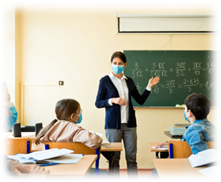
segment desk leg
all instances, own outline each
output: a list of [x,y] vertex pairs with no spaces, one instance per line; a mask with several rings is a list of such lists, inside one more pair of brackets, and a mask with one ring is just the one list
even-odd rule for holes
[[113,170],[113,166],[114,156],[114,152],[101,152],[102,155],[108,160],[109,164],[109,172],[112,172]]

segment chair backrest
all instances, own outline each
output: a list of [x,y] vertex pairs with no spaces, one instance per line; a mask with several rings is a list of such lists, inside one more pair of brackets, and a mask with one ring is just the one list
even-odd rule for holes
[[31,139],[25,138],[6,138],[5,141],[5,149],[4,154],[9,155],[14,155],[18,153],[20,153],[25,154],[30,153],[31,149]]
[[[188,158],[192,153],[190,146],[186,141],[170,141],[168,142],[169,146],[169,156],[171,156],[170,144],[172,144],[173,150],[172,149],[173,157],[171,158]],[[211,148],[215,148],[215,142],[213,141],[209,141],[211,142],[206,142],[208,146],[209,150]]]
[[[60,149],[64,148],[69,149],[75,151],[72,153],[79,154],[96,154],[96,150],[98,149],[92,149],[88,147],[82,143],[68,143],[52,142],[47,142],[44,144],[49,146],[49,149],[56,148]],[[100,151],[99,152],[100,154]]]

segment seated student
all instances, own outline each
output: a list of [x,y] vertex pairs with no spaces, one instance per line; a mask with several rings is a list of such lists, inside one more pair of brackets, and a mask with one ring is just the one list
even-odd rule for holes
[[72,99],[64,99],[57,102],[55,110],[56,116],[57,118],[40,131],[36,138],[35,143],[38,144],[41,142],[43,143],[48,142],[62,142],[66,143],[73,142],[79,142],[84,144],[92,149],[96,149],[100,146],[102,142],[102,138],[100,137],[96,134],[90,132],[82,128],[81,126],[77,125],[78,124],[82,121],[82,117],[80,105],[76,100]]
[[[82,119],[82,117],[80,105],[76,100],[72,99],[64,99],[57,102],[55,110],[56,115],[56,119],[54,120],[44,128],[40,131],[36,138],[35,143],[38,145],[41,141],[42,143],[49,142],[63,142],[65,143],[78,142],[82,143],[91,148],[94,149],[98,148],[101,144],[102,142],[102,138],[97,135],[86,130],[77,124],[81,123]],[[106,171],[102,170],[99,169],[99,176],[102,177],[102,175],[106,175],[107,173]],[[95,169],[90,169],[89,174],[90,172],[90,176],[96,175]]]
[[[12,102],[10,102],[10,95],[7,88],[5,83],[2,80],[0,85],[2,93],[0,100],[2,105],[3,113],[3,118],[1,119],[5,120],[4,125],[6,131],[9,131],[13,126],[16,123],[18,114],[17,113],[16,109]],[[21,175],[21,173],[26,173],[39,175],[47,175],[51,172],[43,167],[37,166],[31,166],[20,163],[19,162],[12,159],[7,158],[6,163],[7,169],[9,169],[9,172],[16,175]]]
[[[201,151],[208,149],[207,143],[206,142],[215,140],[215,128],[213,124],[209,121],[207,119],[207,115],[209,114],[210,110],[210,102],[207,98],[207,97],[201,94],[195,93],[194,93],[186,97],[184,104],[185,104],[184,119],[191,123],[192,124],[188,127],[183,136],[182,141],[187,141],[191,148],[192,154],[196,154]],[[162,142],[157,144],[155,148],[162,147],[166,144],[168,148],[168,145],[166,142]]]

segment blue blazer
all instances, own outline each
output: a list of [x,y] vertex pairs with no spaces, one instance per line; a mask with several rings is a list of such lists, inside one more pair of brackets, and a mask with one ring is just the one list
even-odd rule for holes
[[[120,105],[116,104],[113,104],[113,106],[108,105],[108,101],[110,98],[114,98],[119,97],[118,91],[108,75],[100,79],[99,87],[96,99],[95,106],[98,108],[105,108],[106,110],[105,123],[105,129],[120,129],[121,127],[121,118]],[[130,127],[137,127],[136,122],[135,111],[132,104],[131,100],[131,96],[133,97],[138,104],[143,105],[150,93],[150,91],[149,91],[145,89],[145,90],[142,95],[140,95],[135,85],[133,80],[129,77],[127,77],[126,81],[128,89],[129,110],[129,116],[127,126]]]

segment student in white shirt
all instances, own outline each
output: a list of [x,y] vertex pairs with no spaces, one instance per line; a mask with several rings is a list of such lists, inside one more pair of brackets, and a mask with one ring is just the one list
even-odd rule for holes
[[[136,161],[137,145],[136,121],[135,112],[131,100],[131,95],[135,100],[135,101],[141,105],[145,102],[151,92],[151,88],[159,82],[160,78],[158,77],[150,79],[147,86],[142,95],[140,95],[132,79],[124,75],[123,71],[127,64],[126,57],[122,52],[114,52],[111,59],[112,72],[108,75],[104,76],[100,81],[99,87],[95,104],[97,108],[105,108],[106,112],[105,123],[105,129],[106,137],[109,142],[119,142],[123,139],[126,154],[127,166],[128,174],[137,174],[137,165]],[[114,168],[114,173],[119,174],[119,168],[120,152],[115,152],[113,164]]]

